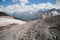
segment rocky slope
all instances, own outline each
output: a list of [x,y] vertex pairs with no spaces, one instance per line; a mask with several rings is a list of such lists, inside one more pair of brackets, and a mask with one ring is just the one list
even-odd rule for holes
[[15,18],[9,15],[4,12],[0,12],[0,18],[4,18],[13,19]]
[[34,21],[24,24],[20,25],[21,24],[11,24],[3,26],[0,26],[1,30],[0,28],[0,40],[60,40],[60,30],[59,32],[60,28],[60,15],[58,16],[56,16],[42,20],[38,20]]

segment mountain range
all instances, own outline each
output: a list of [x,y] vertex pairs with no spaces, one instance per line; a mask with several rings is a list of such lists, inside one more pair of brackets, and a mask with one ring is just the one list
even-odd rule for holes
[[47,9],[41,10],[43,9],[36,11],[24,12],[16,12],[9,14],[11,13],[4,13],[7,14],[16,18],[17,19],[19,19],[25,21],[31,21],[38,20],[50,17],[58,15],[60,15],[60,9],[57,9],[53,8],[51,9]]

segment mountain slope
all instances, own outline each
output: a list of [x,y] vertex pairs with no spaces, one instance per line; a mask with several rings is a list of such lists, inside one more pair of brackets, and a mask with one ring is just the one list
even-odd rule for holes
[[[47,19],[42,20],[38,20],[34,21],[21,25],[13,25],[15,24],[10,25],[11,27],[12,28],[5,29],[2,31],[0,31],[0,40],[60,40],[60,30],[59,32],[60,28],[60,20],[59,22],[60,18],[60,14],[59,16],[55,16]],[[58,19],[59,19],[59,20],[58,21]]]

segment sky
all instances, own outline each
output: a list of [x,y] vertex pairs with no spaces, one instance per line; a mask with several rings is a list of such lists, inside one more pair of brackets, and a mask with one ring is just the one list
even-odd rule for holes
[[[43,8],[47,9],[56,8],[60,8],[60,6],[56,6],[56,0],[0,0],[0,11],[3,11],[11,13],[9,14],[16,12],[21,12],[19,13],[23,12],[36,11],[40,10],[41,9],[45,9]],[[57,1],[58,5],[60,4],[58,3]],[[59,0],[59,2],[60,2],[60,1]]]
[[[56,2],[56,0],[30,0],[26,1],[30,3],[26,3],[26,5],[38,4],[50,2],[50,3],[55,4]],[[22,2],[19,0],[0,0],[0,5],[7,6],[8,5],[19,4]],[[24,1],[25,0],[23,0],[23,1]]]

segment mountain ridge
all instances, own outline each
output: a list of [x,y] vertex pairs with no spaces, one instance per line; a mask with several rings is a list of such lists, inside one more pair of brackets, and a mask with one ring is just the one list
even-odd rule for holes
[[51,8],[53,9],[48,9],[47,11],[47,9],[35,11],[33,12],[23,12],[19,13],[21,12],[10,13],[12,14],[8,13],[4,13],[7,14],[15,18],[16,19],[22,20],[25,21],[31,21],[43,19],[48,17],[57,16],[55,15],[60,15],[60,9]]

